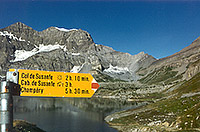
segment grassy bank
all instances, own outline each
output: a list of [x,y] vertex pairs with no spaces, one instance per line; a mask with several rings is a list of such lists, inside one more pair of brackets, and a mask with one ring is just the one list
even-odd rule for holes
[[162,93],[164,96],[162,99],[156,102],[140,108],[121,112],[113,114],[113,115],[107,117],[106,120],[111,126],[118,129],[118,130],[125,131],[132,131],[136,130],[145,131],[194,131],[200,131],[200,73],[199,73],[191,79],[189,81],[185,82],[177,88],[173,90],[169,90]]

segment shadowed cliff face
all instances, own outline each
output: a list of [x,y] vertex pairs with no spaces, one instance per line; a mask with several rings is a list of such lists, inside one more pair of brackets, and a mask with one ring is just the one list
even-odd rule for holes
[[89,72],[93,74],[103,74],[116,78],[124,80],[136,80],[137,78],[135,72],[139,69],[148,67],[151,63],[155,61],[156,59],[149,55],[142,52],[136,55],[131,55],[126,53],[118,52],[109,47],[95,44],[90,34],[87,32],[80,29],[73,29],[69,30],[61,28],[53,27],[48,28],[45,30],[40,32],[36,31],[30,27],[22,23],[19,22],[14,24],[0,30],[0,75],[5,76],[6,71],[10,68],[36,69],[45,70],[61,71],[80,72]]

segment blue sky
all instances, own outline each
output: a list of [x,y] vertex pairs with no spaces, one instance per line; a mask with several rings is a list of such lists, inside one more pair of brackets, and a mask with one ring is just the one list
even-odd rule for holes
[[17,22],[22,22],[36,30],[41,31],[51,26],[63,27],[68,29],[73,28],[80,28],[89,32],[97,44],[101,44],[109,46],[118,51],[127,52],[133,55],[143,51],[157,58],[165,57],[179,51],[190,44],[198,37],[200,36],[200,1],[170,1],[164,0],[166,1],[159,0],[155,1],[151,0],[138,1],[124,0],[117,0],[117,2],[113,0],[107,1],[100,0],[97,2],[93,0],[89,1],[77,0],[76,2],[63,0],[64,1],[52,0],[4,0],[6,1],[0,0],[0,28],[3,28]]

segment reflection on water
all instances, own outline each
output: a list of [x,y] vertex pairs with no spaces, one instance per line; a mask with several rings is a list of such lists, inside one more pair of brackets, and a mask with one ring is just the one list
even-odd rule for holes
[[107,99],[93,98],[89,99],[71,98],[36,98],[18,97],[14,97],[14,119],[22,119],[34,123],[38,126],[44,130],[48,132],[116,132],[116,130],[109,127],[104,121],[105,116],[111,113],[124,109],[138,107],[139,104],[131,102],[122,101],[111,99]]

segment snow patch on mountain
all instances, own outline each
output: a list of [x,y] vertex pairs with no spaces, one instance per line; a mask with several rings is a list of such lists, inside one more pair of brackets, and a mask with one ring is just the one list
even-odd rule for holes
[[73,30],[77,31],[79,29],[68,29],[55,27],[57,30],[65,32],[73,31]]
[[14,55],[15,57],[15,59],[13,60],[10,61],[12,62],[16,62],[25,60],[30,57],[38,53],[43,52],[48,52],[58,49],[62,49],[65,47],[57,44],[58,45],[45,45],[41,44],[38,46],[35,45],[36,48],[32,49],[31,51],[21,50],[16,50]]
[[85,65],[83,64],[80,66],[74,66],[71,70],[70,72],[75,73],[79,73],[83,67]]
[[81,55],[80,54],[80,53],[70,53],[75,56]]
[[6,36],[10,39],[12,39],[18,41],[26,41],[20,37],[20,38],[17,37],[11,33],[7,32],[9,31],[5,31],[1,32],[0,30],[0,35],[6,37]]
[[63,50],[69,55],[75,56],[79,56],[80,54],[80,53],[68,52],[67,53],[67,49],[66,51],[64,46]]
[[104,72],[111,73],[117,73],[117,74],[129,72],[129,69],[127,67],[123,67],[113,66],[110,64],[109,68],[104,70]]
[[70,72],[74,73],[78,73],[81,69],[81,66],[74,66],[71,70]]

